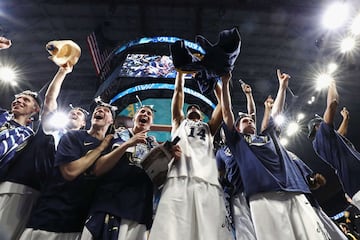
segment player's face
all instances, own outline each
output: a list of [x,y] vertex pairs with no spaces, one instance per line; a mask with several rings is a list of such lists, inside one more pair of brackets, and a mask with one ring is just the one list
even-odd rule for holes
[[11,111],[15,116],[18,115],[26,115],[30,116],[39,111],[39,109],[38,105],[33,97],[29,95],[23,94],[18,94],[20,95],[16,95],[15,100],[12,102],[11,107]]
[[85,127],[86,123],[85,119],[85,115],[81,110],[74,108],[68,114],[68,123],[67,127],[72,130],[78,130],[84,127]]
[[97,106],[94,111],[92,117],[92,125],[96,125],[100,127],[106,127],[113,123],[113,119],[111,110],[107,107],[103,106]]
[[185,116],[189,119],[194,120],[201,120],[201,118],[202,114],[200,110],[194,106],[192,106],[187,112],[187,116]]
[[240,133],[247,134],[255,134],[256,130],[255,124],[253,119],[249,117],[243,117],[240,121],[239,125],[238,126],[238,130]]
[[141,128],[146,129],[150,129],[150,127],[153,122],[153,112],[150,108],[146,107],[144,107],[139,109],[134,117],[134,125]]

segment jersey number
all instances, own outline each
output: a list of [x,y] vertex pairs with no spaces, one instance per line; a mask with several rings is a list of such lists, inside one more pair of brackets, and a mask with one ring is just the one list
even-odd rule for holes
[[[205,130],[204,128],[200,128],[198,132],[196,134],[198,137],[199,135],[201,140],[205,140]],[[196,127],[191,127],[190,130],[190,135],[189,133],[188,137],[196,137],[194,136],[195,128]]]

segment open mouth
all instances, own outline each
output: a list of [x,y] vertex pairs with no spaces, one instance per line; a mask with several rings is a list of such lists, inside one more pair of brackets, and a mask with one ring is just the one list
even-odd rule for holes
[[146,123],[148,121],[144,118],[141,118],[140,121],[142,123]]
[[100,120],[104,118],[102,115],[97,114],[97,115],[94,116],[95,119]]

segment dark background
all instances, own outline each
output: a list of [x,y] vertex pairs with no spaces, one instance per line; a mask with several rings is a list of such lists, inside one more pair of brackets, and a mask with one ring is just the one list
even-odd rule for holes
[[[24,89],[41,90],[57,71],[57,66],[47,59],[48,54],[45,49],[45,45],[49,40],[70,39],[79,44],[82,49],[82,56],[72,72],[64,82],[59,101],[61,106],[66,106],[70,103],[87,107],[93,98],[100,84],[94,70],[86,41],[86,37],[100,25],[105,36],[119,46],[137,38],[147,36],[173,36],[194,40],[195,35],[201,34],[215,44],[219,31],[238,26],[242,37],[242,47],[233,75],[234,80],[232,91],[234,111],[246,110],[245,99],[237,80],[241,78],[252,86],[258,110],[258,119],[262,119],[263,103],[269,94],[275,96],[278,84],[276,74],[277,67],[291,75],[290,86],[297,98],[288,94],[286,106],[286,115],[293,118],[300,110],[307,115],[301,123],[303,127],[299,135],[291,139],[288,148],[299,156],[313,169],[322,173],[328,178],[328,185],[315,193],[329,214],[340,212],[344,205],[341,188],[331,168],[317,159],[307,138],[306,122],[316,113],[322,115],[326,104],[326,91],[316,92],[313,86],[314,74],[324,68],[331,59],[335,60],[340,66],[336,74],[336,79],[340,96],[340,107],[347,106],[351,115],[348,137],[356,147],[360,146],[358,121],[359,117],[360,83],[359,50],[351,55],[342,55],[337,52],[335,45],[341,36],[347,32],[345,27],[333,33],[322,29],[321,16],[330,1],[320,0],[275,0],[271,1],[263,0],[232,1],[228,0],[180,1],[164,0],[147,1],[143,0],[133,1],[84,1],[14,0],[0,2],[0,33],[14,41],[11,49],[0,51],[0,63],[16,66],[20,82],[17,88],[1,85],[0,106],[8,109],[14,94]],[[360,10],[360,1],[348,1],[352,6],[353,13]],[[340,108],[336,121],[336,127],[341,122]],[[310,105],[306,102],[315,95],[315,102]]]

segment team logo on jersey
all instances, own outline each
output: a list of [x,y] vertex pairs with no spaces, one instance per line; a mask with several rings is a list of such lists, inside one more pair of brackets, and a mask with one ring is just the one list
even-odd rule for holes
[[232,157],[232,154],[229,148],[227,146],[224,150],[224,152],[225,156],[230,157]]
[[254,135],[256,136],[250,135],[244,135],[244,138],[246,142],[250,145],[257,146],[262,146],[268,143],[269,142],[269,138],[268,136]]

